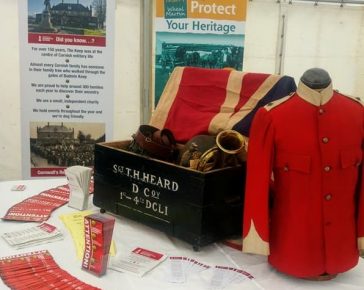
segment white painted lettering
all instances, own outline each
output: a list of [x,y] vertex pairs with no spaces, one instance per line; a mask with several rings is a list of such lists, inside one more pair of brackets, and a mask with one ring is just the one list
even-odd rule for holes
[[138,193],[139,192],[139,188],[137,184],[133,183],[132,184],[132,192],[134,193]]

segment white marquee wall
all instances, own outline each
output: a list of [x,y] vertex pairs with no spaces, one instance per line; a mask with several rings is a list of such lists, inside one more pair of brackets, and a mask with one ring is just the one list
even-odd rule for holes
[[[314,67],[320,67],[326,69],[331,75],[334,87],[347,94],[358,96],[364,99],[364,84],[363,80],[364,68],[364,5],[345,5],[320,3],[315,7],[314,2],[292,1],[293,4],[289,4],[285,1],[278,2],[270,0],[253,0],[249,5],[249,9],[247,22],[245,59],[244,70],[251,71],[286,74],[295,77],[297,82],[305,70]],[[282,61],[278,56],[282,52]]]
[[340,5],[320,5],[316,7],[311,4],[295,4],[293,5],[286,5],[286,40],[284,59],[284,73],[297,77],[301,75],[303,69],[311,67],[321,67],[327,70],[331,75],[333,82],[333,86],[341,92],[358,96],[364,100],[364,48],[364,6],[348,7],[340,8]]
[[[247,21],[244,66],[245,71],[287,74],[293,76],[297,82],[305,70],[314,67],[320,67],[326,69],[333,79],[334,87],[345,93],[364,98],[364,82],[362,81],[364,72],[364,10],[363,6],[328,4],[320,3],[316,7],[313,3],[293,1],[292,5],[282,0],[278,3],[274,0],[255,0],[249,2]],[[18,6],[27,0],[0,0],[0,169],[0,180],[21,179],[21,156],[19,71],[18,40],[18,20],[17,16]],[[139,30],[141,17],[140,12],[143,0],[116,0],[115,57],[115,84],[114,139],[128,139],[140,124],[140,109],[141,47]]]

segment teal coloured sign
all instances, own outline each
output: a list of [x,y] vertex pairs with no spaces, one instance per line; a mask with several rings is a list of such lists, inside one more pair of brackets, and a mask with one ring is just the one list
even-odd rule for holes
[[187,0],[166,0],[164,1],[165,5],[165,19],[172,19],[183,18],[187,18]]

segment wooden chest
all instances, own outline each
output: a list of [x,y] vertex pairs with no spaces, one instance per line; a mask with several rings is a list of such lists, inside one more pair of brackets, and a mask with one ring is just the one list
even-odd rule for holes
[[230,167],[206,172],[201,172],[133,153],[124,149],[130,141],[100,143],[95,145],[95,184],[93,200],[94,204],[104,210],[120,216],[126,217],[162,231],[169,235],[183,240],[191,244],[195,250],[211,243],[241,234],[241,228],[243,197],[245,180],[245,166]]

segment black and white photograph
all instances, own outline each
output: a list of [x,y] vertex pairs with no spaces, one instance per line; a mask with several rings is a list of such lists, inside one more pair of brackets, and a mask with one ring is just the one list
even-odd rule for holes
[[75,165],[88,166],[93,166],[94,159],[93,155],[94,148],[94,144],[105,141],[105,127],[103,123],[80,123],[58,122],[31,122],[30,127],[31,139],[30,137],[31,168],[67,167]]

